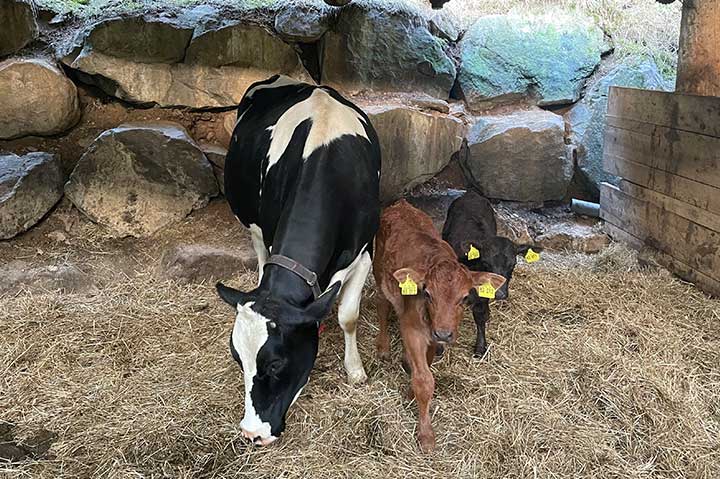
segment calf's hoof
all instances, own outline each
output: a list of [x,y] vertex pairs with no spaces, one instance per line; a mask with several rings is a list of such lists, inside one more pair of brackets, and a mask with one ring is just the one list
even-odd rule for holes
[[434,432],[430,431],[432,432],[418,434],[418,441],[420,448],[423,453],[428,454],[434,452],[436,445]]
[[488,347],[485,345],[481,346],[476,346],[473,356],[474,358],[479,359],[485,358],[488,354]]

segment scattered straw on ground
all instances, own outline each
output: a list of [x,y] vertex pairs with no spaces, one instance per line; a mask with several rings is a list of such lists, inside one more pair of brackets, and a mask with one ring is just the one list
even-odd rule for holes
[[[0,419],[16,424],[15,437],[23,441],[44,428],[58,434],[47,459],[0,465],[0,473],[13,477],[250,477],[254,478],[423,477],[615,477],[720,478],[720,304],[661,272],[638,271],[633,254],[615,246],[597,256],[547,254],[541,263],[519,266],[511,287],[511,302],[494,306],[488,334],[491,350],[485,361],[471,359],[475,327],[466,319],[459,344],[433,367],[438,382],[432,412],[439,450],[430,457],[420,455],[414,437],[416,422],[415,406],[402,398],[408,382],[399,364],[401,344],[394,340],[392,362],[380,363],[374,358],[375,316],[372,287],[367,288],[359,335],[361,352],[371,382],[354,388],[346,383],[342,366],[342,334],[334,322],[322,336],[320,355],[310,383],[289,416],[289,427],[281,441],[266,449],[255,448],[244,443],[238,426],[243,410],[241,374],[228,353],[227,342],[232,320],[231,310],[218,301],[211,285],[179,286],[142,274],[86,295],[28,294],[0,298]],[[251,287],[255,275],[246,274],[233,279],[235,285]]]

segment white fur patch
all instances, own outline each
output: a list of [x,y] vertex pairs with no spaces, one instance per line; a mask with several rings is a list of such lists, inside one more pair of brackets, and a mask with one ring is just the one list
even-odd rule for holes
[[253,87],[246,92],[245,97],[249,99],[258,91],[264,89],[273,88],[277,88],[285,86],[297,85],[303,83],[299,81],[285,75],[280,75],[274,82],[257,85]]
[[269,162],[265,173],[278,161],[287,148],[296,129],[302,122],[310,119],[312,123],[303,151],[303,160],[307,159],[317,148],[328,144],[344,135],[361,136],[369,140],[365,130],[363,117],[355,110],[337,101],[324,90],[317,88],[307,99],[292,106],[279,118],[276,124],[267,128],[271,133],[271,143],[267,155]]
[[242,429],[254,438],[259,436],[263,440],[268,440],[272,438],[271,425],[260,418],[255,409],[251,396],[251,392],[254,379],[257,374],[257,354],[268,339],[267,326],[269,320],[251,309],[253,302],[249,302],[244,305],[238,304],[237,313],[232,335],[234,347],[241,359],[243,367],[245,395],[245,410],[244,417],[240,424]]
[[268,257],[268,251],[265,246],[263,234],[261,228],[255,224],[250,224],[249,229],[250,231],[252,244],[258,260],[258,285],[262,279],[264,267]]
[[[290,77],[284,75],[280,75],[274,82],[266,84],[257,85],[248,90],[245,94],[245,98],[251,99],[254,94],[258,91],[263,89],[283,87],[284,86],[297,85],[302,83]],[[239,124],[242,119],[244,115],[253,105],[249,105],[238,118],[235,123],[235,128]]]

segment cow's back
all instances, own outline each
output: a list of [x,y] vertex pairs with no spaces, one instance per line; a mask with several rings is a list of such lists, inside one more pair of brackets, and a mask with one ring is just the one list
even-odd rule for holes
[[463,256],[465,252],[462,247],[463,241],[474,241],[480,243],[486,239],[496,236],[497,228],[494,211],[490,202],[484,197],[473,191],[468,191],[461,197],[455,200],[449,207],[442,233],[443,239],[448,242],[459,256]]

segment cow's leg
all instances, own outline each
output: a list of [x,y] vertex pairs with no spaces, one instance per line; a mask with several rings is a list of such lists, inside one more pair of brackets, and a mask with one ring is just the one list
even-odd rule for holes
[[390,302],[384,297],[382,292],[379,290],[376,294],[376,305],[378,321],[379,331],[376,341],[376,347],[378,358],[383,359],[388,359],[390,351],[389,324],[390,314],[392,306]]
[[261,228],[255,224],[251,224],[249,228],[251,235],[252,244],[258,260],[258,284],[261,282],[263,274],[264,266],[268,257],[268,252],[265,246]]
[[430,418],[430,404],[434,391],[434,379],[427,361],[434,356],[434,348],[428,338],[428,332],[421,329],[417,325],[415,320],[406,318],[405,325],[401,319],[401,332],[407,360],[411,370],[411,389],[418,406],[418,442],[423,452],[427,453],[433,451],[435,447],[435,437]]
[[484,299],[479,299],[473,304],[472,309],[473,316],[477,329],[477,335],[474,356],[477,357],[482,357],[487,353],[486,330],[486,324],[490,314],[489,301]]
[[344,363],[348,377],[348,381],[352,384],[357,384],[366,381],[367,377],[357,347],[357,341],[356,332],[363,286],[371,268],[372,263],[369,253],[363,252],[360,260],[347,279],[344,285],[338,311],[338,317],[339,323],[344,332],[345,346],[345,354]]

